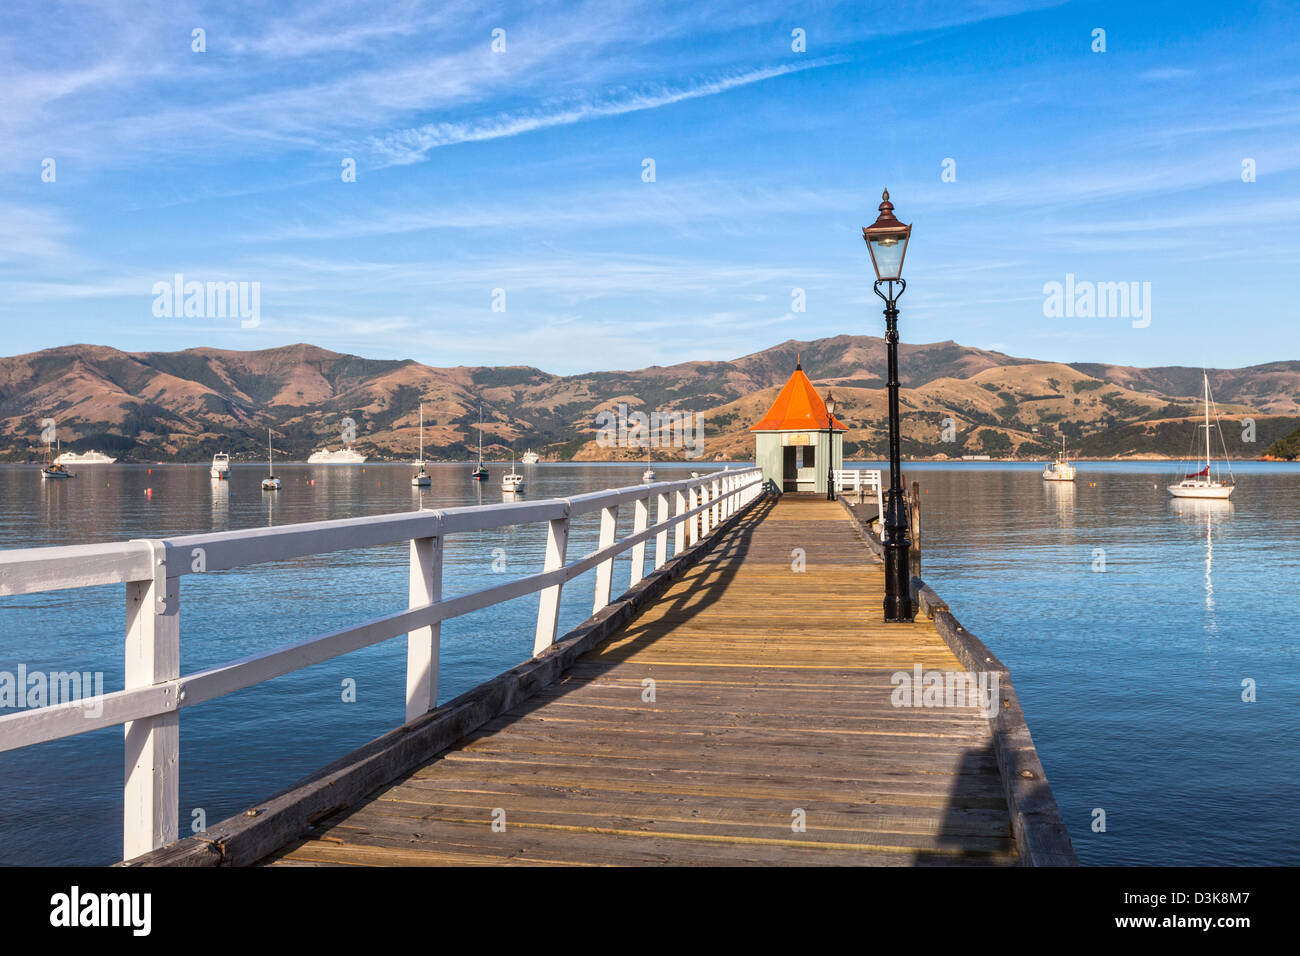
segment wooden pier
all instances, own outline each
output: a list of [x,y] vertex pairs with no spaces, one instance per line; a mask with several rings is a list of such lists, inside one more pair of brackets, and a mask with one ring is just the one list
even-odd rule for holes
[[[475,731],[431,761],[331,818],[273,858],[273,863],[381,865],[508,864],[1006,864],[1019,862],[987,722],[975,709],[905,710],[890,706],[890,674],[914,668],[960,671],[962,666],[928,620],[901,626],[882,623],[882,570],[837,502],[789,497],[763,503],[725,532],[713,550],[627,627],[579,660],[560,681]],[[798,548],[807,553],[802,571],[791,569]]]
[[[1005,668],[919,579],[913,582],[923,614],[910,624],[884,624],[880,547],[846,502],[775,493],[752,468],[581,496],[98,546],[0,552],[0,595],[126,582],[128,655],[144,655],[125,690],[103,695],[100,715],[88,718],[80,701],[0,718],[0,749],[28,746],[116,724],[126,725],[125,854],[127,865],[748,865],[1073,865],[1076,861]],[[196,835],[178,839],[179,712],[216,697],[402,634],[407,640],[407,722],[271,798]],[[408,609],[194,674],[179,676],[179,579],[182,575],[410,539],[410,600]],[[439,622],[530,593],[540,595],[534,657],[484,684],[437,706]],[[442,595],[441,554],[446,536],[528,522],[548,523],[546,557],[538,573],[464,595]],[[995,678],[992,700],[899,698],[899,683],[923,675]],[[563,637],[555,634],[563,583],[595,568],[593,616]],[[566,556],[571,520],[599,514],[599,546],[586,556]],[[629,588],[619,596],[612,587],[616,556],[630,554]],[[617,512],[634,505],[632,532],[618,539]]]

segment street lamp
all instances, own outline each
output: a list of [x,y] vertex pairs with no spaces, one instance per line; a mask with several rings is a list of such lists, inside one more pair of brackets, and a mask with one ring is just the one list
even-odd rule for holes
[[884,619],[888,622],[909,622],[915,617],[910,592],[910,580],[908,522],[902,487],[900,453],[900,419],[899,404],[897,308],[896,301],[906,289],[906,282],[900,276],[911,227],[896,219],[888,192],[884,190],[876,223],[862,229],[877,277],[873,291],[885,301],[888,378],[887,382],[889,423],[890,484],[885,501],[884,525],[885,529],[885,586]]
[[829,389],[825,403],[828,414],[827,477],[827,500],[835,501],[834,480],[834,463],[833,444],[836,401]]

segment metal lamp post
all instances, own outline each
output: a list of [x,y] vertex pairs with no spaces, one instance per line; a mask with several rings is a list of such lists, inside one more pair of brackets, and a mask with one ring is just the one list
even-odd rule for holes
[[834,479],[834,461],[833,444],[836,401],[832,393],[828,391],[825,404],[828,414],[827,478],[827,500],[835,501]]
[[879,216],[872,226],[863,228],[863,238],[867,243],[877,277],[873,291],[885,301],[886,335],[888,362],[888,392],[890,483],[885,502],[885,587],[884,618],[885,622],[910,622],[915,615],[910,593],[908,521],[901,480],[897,310],[896,302],[906,289],[906,283],[900,276],[911,227],[896,218],[886,189],[879,207]]

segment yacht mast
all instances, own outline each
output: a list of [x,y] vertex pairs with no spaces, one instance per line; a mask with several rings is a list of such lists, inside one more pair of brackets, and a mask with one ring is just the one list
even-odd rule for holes
[[[1210,435],[1209,412],[1208,379],[1208,373],[1203,369],[1204,396],[1205,416],[1205,438],[1206,460],[1206,467],[1208,472],[1210,464]],[[1209,474],[1205,477],[1209,480]]]

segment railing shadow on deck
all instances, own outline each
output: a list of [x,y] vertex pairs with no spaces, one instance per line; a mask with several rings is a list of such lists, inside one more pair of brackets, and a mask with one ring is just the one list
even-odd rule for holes
[[[653,605],[670,613],[684,614],[687,621],[717,603],[736,574],[735,568],[716,566],[692,579],[692,587],[668,599],[662,598]],[[742,516],[734,527],[726,531],[712,549],[692,567],[697,568],[724,560],[741,560],[755,529],[776,505],[775,498],[768,497],[758,501]],[[594,648],[583,662],[589,674],[597,677],[621,665],[621,661],[601,659],[594,655],[611,642],[620,638],[637,625],[639,618],[634,618]],[[657,638],[648,630],[619,646],[633,652],[651,646]],[[520,716],[528,715],[546,706],[549,701],[534,697],[516,706]],[[577,689],[562,680],[551,686],[554,691],[565,692]]]

